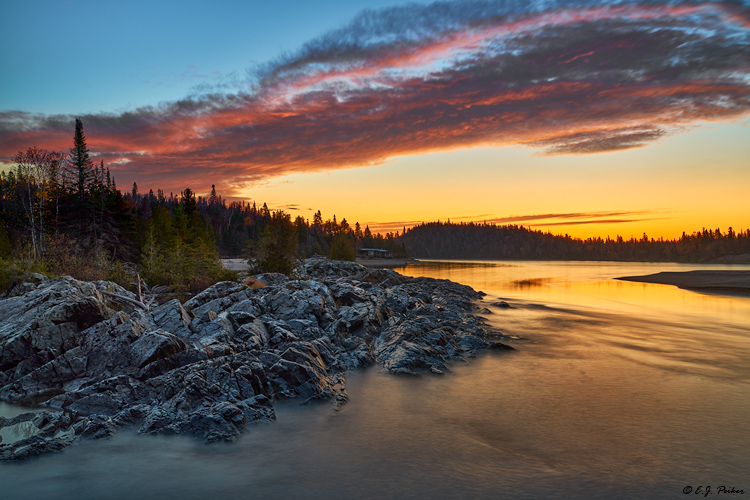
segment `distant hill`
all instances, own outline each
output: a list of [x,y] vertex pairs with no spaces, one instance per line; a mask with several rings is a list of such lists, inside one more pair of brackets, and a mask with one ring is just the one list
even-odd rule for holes
[[514,225],[498,226],[490,224],[433,222],[419,225],[407,230],[398,240],[403,243],[412,257],[424,259],[518,259],[543,260],[609,260],[616,261],[735,262],[735,256],[750,253],[750,230],[735,232],[730,228],[726,233],[717,230],[703,230],[689,235],[684,233],[678,240],[650,239],[644,234],[642,238],[626,240],[619,236],[614,239],[590,238],[584,240],[567,236],[555,235]]

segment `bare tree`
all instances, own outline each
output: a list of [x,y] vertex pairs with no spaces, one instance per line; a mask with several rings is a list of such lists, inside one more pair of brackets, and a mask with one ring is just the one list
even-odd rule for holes
[[14,159],[17,166],[17,176],[22,189],[22,203],[32,243],[33,251],[36,258],[45,252],[45,235],[49,229],[44,223],[49,223],[46,213],[54,200],[56,213],[59,201],[60,191],[61,168],[64,157],[62,153],[31,147],[25,152],[18,152]]

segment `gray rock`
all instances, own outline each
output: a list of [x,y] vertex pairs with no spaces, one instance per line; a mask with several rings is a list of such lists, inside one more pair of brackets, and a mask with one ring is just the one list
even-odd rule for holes
[[180,303],[176,298],[151,310],[151,316],[156,327],[176,335],[181,338],[185,338],[190,336],[190,331],[188,327],[192,320],[191,316]]
[[492,305],[496,307],[505,308],[511,308],[511,307],[507,302],[500,300],[502,301],[498,301],[491,304]]
[[387,372],[408,374],[445,373],[451,362],[473,357],[479,349],[507,347],[491,339],[496,335],[474,316],[481,294],[465,286],[443,280],[404,277],[394,272],[369,269],[353,263],[309,258],[297,267],[295,280],[277,274],[257,276],[268,285],[254,290],[234,282],[217,283],[181,305],[176,299],[147,311],[120,308],[105,292],[127,296],[128,292],[109,282],[84,283],[68,277],[51,280],[39,277],[15,289],[20,295],[0,297],[0,399],[15,403],[33,402],[50,408],[45,417],[25,417],[12,423],[0,418],[0,426],[24,426],[29,435],[12,443],[0,443],[0,459],[13,460],[61,449],[81,438],[108,438],[122,425],[135,425],[143,433],[178,433],[195,435],[207,441],[231,441],[254,422],[274,420],[273,400],[280,398],[325,399],[336,409],[347,400],[344,371],[379,363]]
[[[197,308],[199,308],[212,301],[230,296],[235,293],[246,289],[247,287],[239,283],[228,281],[220,282],[213,285],[184,303],[184,308],[188,311],[192,311]],[[194,312],[195,316],[201,313],[199,312]],[[219,305],[221,302],[217,302]]]

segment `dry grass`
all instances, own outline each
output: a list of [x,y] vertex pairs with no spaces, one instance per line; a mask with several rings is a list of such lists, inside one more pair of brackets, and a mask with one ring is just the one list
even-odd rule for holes
[[262,282],[251,276],[244,280],[243,284],[250,287],[250,288],[255,289],[262,288],[267,286],[267,284]]

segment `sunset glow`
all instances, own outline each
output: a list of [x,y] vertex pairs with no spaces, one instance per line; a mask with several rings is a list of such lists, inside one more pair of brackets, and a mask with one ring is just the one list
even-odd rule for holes
[[253,199],[309,218],[317,210],[389,232],[423,222],[446,219],[520,225],[578,236],[674,237],[704,227],[750,227],[750,202],[745,191],[750,182],[750,11],[746,3],[704,2],[629,2],[605,3],[556,1],[522,10],[507,2],[451,2],[365,10],[345,26],[324,33],[297,49],[249,72],[249,78],[229,91],[218,85],[161,104],[139,103],[126,110],[103,109],[96,113],[45,114],[18,109],[4,99],[0,113],[0,159],[8,168],[15,153],[32,146],[66,151],[70,146],[74,116],[82,118],[92,152],[110,168],[122,190],[137,182],[140,188],[178,192],[187,187],[205,194],[213,183],[225,198]]

